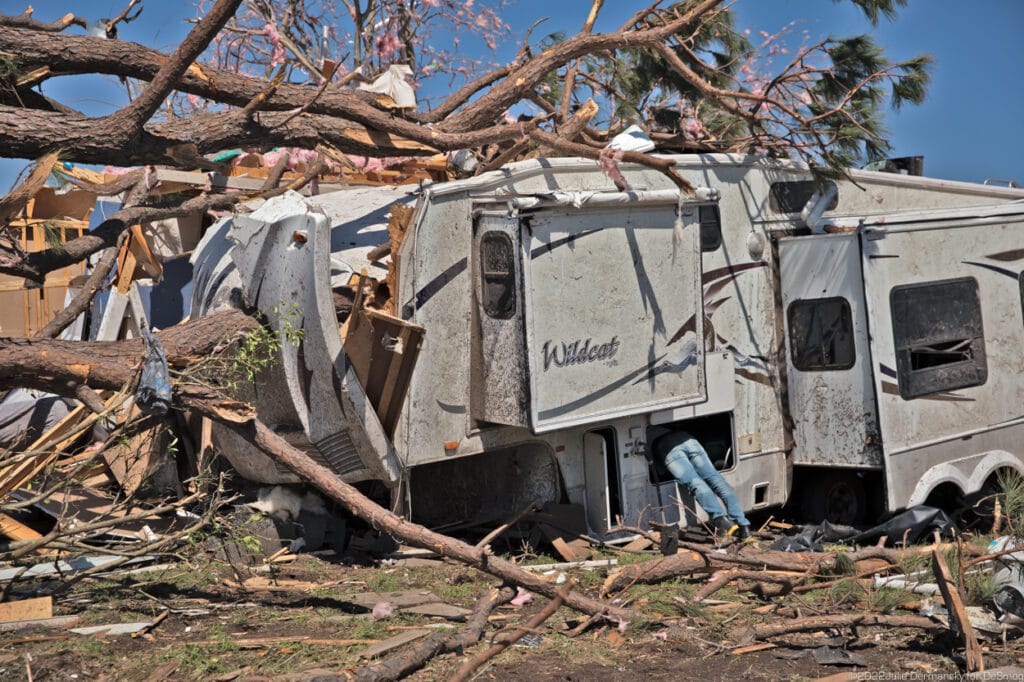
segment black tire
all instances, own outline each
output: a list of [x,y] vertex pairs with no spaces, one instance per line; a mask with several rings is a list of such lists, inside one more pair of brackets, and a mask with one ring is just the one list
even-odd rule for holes
[[819,523],[826,520],[833,524],[854,525],[863,522],[867,512],[867,499],[863,479],[855,473],[846,471],[810,471],[802,477],[801,514],[805,523]]

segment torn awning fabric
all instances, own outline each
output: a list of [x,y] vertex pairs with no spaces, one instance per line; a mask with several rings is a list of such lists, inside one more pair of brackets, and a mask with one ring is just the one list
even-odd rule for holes
[[149,415],[163,416],[167,414],[171,405],[171,386],[166,355],[161,343],[149,328],[142,326],[140,330],[146,349],[146,356],[144,360],[139,383],[135,393],[135,403],[142,412]]

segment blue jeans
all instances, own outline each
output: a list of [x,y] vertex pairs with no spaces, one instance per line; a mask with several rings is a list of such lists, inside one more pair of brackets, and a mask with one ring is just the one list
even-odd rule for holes
[[[705,450],[696,439],[690,438],[671,449],[666,457],[665,465],[675,478],[692,492],[696,500],[712,519],[728,514],[739,525],[750,525],[734,492],[718,471],[713,466]],[[723,509],[718,497],[725,503],[726,510]]]

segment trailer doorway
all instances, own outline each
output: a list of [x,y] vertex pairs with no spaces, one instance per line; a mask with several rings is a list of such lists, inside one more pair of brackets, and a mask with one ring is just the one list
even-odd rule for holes
[[583,437],[583,453],[586,493],[586,507],[588,523],[593,530],[601,532],[609,530],[623,513],[618,455],[614,428],[602,428],[586,432]]

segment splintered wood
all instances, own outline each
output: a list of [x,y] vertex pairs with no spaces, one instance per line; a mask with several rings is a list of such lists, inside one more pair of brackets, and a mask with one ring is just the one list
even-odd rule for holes
[[390,261],[385,282],[389,291],[392,292],[392,296],[388,301],[383,311],[393,314],[397,312],[393,293],[398,291],[400,260],[399,252],[414,213],[414,208],[401,204],[393,204],[391,208],[388,230],[390,249]]

